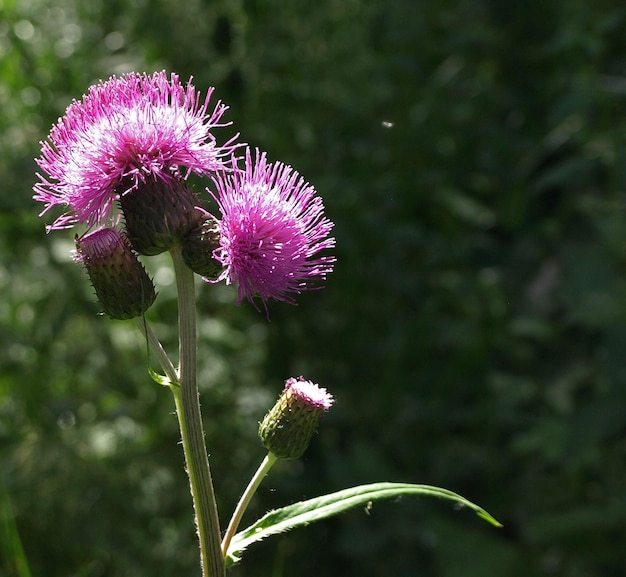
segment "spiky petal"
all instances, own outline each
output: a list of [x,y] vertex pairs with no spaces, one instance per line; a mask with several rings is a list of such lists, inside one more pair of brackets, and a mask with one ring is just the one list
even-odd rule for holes
[[214,89],[210,88],[204,102],[190,81],[186,86],[181,84],[177,75],[162,71],[151,75],[132,73],[102,81],[90,88],[80,101],[73,101],[51,131],[47,140],[41,143],[42,151],[37,163],[42,171],[34,188],[36,200],[45,204],[44,213],[57,204],[68,208],[48,229],[66,229],[77,223],[86,223],[90,228],[98,224],[115,224],[119,217],[115,209],[115,202],[121,194],[128,194],[142,183],[154,178],[166,181],[176,177],[185,178],[191,172],[205,175],[226,165],[222,159],[230,157],[235,146],[232,140],[218,147],[211,130],[228,124],[219,121],[227,108],[219,101],[211,112],[208,102]]
[[251,152],[247,149],[244,170],[218,174],[214,179],[218,191],[215,195],[222,217],[220,225],[220,246],[213,254],[225,269],[219,279],[238,286],[238,305],[245,298],[254,304],[254,297],[258,295],[266,308],[269,298],[295,304],[292,294],[299,294],[305,290],[319,288],[333,268],[335,257],[318,255],[322,251],[335,247],[335,239],[328,236],[334,224],[324,216],[323,202],[314,189],[292,168],[279,162],[272,164],[257,149],[254,161]]

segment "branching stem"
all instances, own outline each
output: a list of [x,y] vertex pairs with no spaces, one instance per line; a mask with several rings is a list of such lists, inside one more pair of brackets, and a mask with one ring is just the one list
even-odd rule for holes
[[207,453],[201,415],[197,379],[196,355],[197,347],[195,290],[193,272],[185,265],[179,250],[173,249],[171,253],[175,270],[178,293],[179,317],[179,366],[178,371],[180,387],[172,387],[181,432],[183,448],[193,501],[199,540],[203,577],[224,577],[224,565],[221,549],[220,529],[216,502]]

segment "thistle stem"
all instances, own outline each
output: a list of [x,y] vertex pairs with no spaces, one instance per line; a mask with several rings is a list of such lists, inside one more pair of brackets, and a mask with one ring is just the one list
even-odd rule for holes
[[139,317],[135,319],[140,330],[147,340],[150,348],[156,356],[165,374],[173,384],[178,384],[179,380],[179,375],[160,342],[152,330],[145,317]]
[[278,458],[272,452],[268,452],[254,475],[248,485],[238,503],[226,531],[222,544],[222,555],[226,557],[230,543],[237,529],[245,511],[252,498],[263,479],[268,473]]
[[179,317],[179,367],[178,371],[180,387],[171,387],[174,395],[182,439],[183,448],[193,501],[199,542],[203,577],[224,577],[224,565],[221,550],[219,520],[204,436],[197,383],[196,351],[197,345],[194,276],[192,271],[186,266],[178,249],[172,249],[171,254],[175,270],[178,293]]

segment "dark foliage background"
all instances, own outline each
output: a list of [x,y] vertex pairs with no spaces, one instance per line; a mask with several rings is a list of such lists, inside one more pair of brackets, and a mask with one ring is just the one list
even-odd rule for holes
[[[84,273],[71,261],[72,233],[46,234],[31,194],[39,142],[73,97],[78,99],[92,82],[118,72],[167,69],[193,79],[200,90],[215,85],[243,139],[298,169],[319,191],[336,226],[338,265],[325,290],[300,297],[298,307],[273,303],[270,323],[250,306],[235,307],[233,289],[199,285],[202,399],[220,509],[225,520],[262,455],[255,427],[288,376],[303,374],[333,391],[338,400],[302,462],[277,465],[255,502],[249,519],[269,508],[360,483],[384,480],[431,483],[454,490],[484,506],[506,525],[501,531],[441,502],[403,500],[352,513],[257,545],[231,573],[238,577],[256,576],[599,577],[623,575],[626,521],[626,303],[624,193],[626,189],[626,5],[616,1],[546,0],[511,3],[488,0],[329,0],[318,2],[171,0],[1,0],[0,17],[0,575],[62,577],[199,575],[190,503],[171,398],[147,377],[145,346],[133,325],[102,318]],[[167,258],[148,262],[161,291],[150,317],[168,348],[174,347],[175,304]]]

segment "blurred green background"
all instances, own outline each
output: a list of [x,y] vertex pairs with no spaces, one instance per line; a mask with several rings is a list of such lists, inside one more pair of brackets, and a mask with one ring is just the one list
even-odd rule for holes
[[[337,401],[302,461],[278,465],[262,487],[246,521],[272,507],[361,483],[386,480],[435,484],[454,490],[485,507],[506,526],[499,531],[443,502],[411,499],[375,505],[253,546],[232,576],[618,577],[626,566],[626,216],[626,5],[616,0],[530,0],[519,4],[490,0],[323,0],[318,2],[171,0],[0,0],[0,575],[60,577],[199,575],[190,500],[171,395],[148,379],[145,346],[133,324],[102,317],[85,274],[70,259],[73,231],[45,234],[32,193],[40,142],[69,103],[98,79],[129,71],[173,70],[205,92],[210,85],[231,108],[228,116],[245,141],[292,165],[317,187],[336,226],[338,266],[323,291],[302,295],[297,307],[272,302],[270,323],[248,304],[235,308],[233,287],[198,285],[202,401],[220,509],[224,522],[263,455],[255,430],[288,376],[302,374],[330,389]],[[161,293],[148,315],[167,348],[174,350],[176,309],[168,260],[147,260]]]

